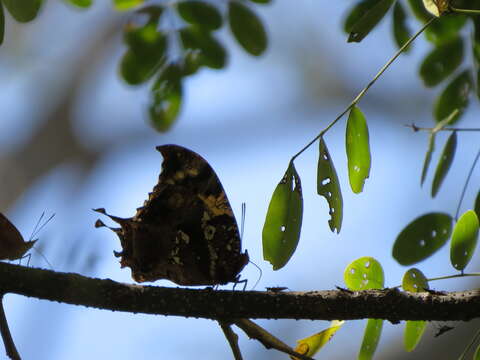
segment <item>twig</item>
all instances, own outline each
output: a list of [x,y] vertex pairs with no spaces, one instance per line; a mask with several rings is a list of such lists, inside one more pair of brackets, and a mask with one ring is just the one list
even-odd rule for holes
[[3,305],[3,294],[0,298],[0,330],[1,334],[4,344],[7,356],[13,360],[22,360],[17,350],[9,329],[8,323],[6,317]]
[[293,356],[299,359],[308,360],[314,360],[307,356],[300,354],[296,352],[290,347],[258,325],[250,320],[246,319],[238,319],[234,321],[235,325],[242,329],[249,337],[257,340],[261,343],[268,349],[272,348],[285,353]]
[[235,360],[243,360],[241,352],[239,347],[238,340],[238,335],[232,330],[231,325],[230,323],[223,321],[218,321],[225,336],[232,350],[234,357]]
[[[444,128],[437,130],[440,131],[449,131],[454,132],[452,131],[459,132],[479,132],[480,128],[460,128],[448,127],[444,127]],[[422,127],[418,127],[414,123],[410,124],[405,124],[405,126],[411,128],[414,132],[421,131],[426,131],[431,132],[435,129],[434,128]]]

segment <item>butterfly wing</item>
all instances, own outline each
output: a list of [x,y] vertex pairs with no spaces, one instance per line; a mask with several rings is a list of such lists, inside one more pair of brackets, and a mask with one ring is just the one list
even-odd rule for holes
[[21,234],[15,226],[0,212],[0,260],[13,260],[20,259],[33,245],[35,241],[25,242]]

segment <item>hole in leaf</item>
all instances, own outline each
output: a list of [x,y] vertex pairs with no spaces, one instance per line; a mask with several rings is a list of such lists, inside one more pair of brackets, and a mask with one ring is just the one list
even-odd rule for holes
[[364,280],[365,279],[367,279],[367,275],[365,272],[363,275]]
[[327,154],[324,153],[323,155],[323,159],[326,160],[328,160],[328,158]]
[[354,274],[355,273],[355,269],[353,268],[351,268],[350,271],[351,274]]
[[431,234],[433,236],[431,237],[436,237],[437,234],[435,230],[433,230]]
[[416,274],[415,273],[411,273],[412,278],[416,278]]
[[322,186],[324,186],[330,183],[331,181],[331,179],[329,178],[327,178],[322,181]]
[[286,228],[283,224],[280,228],[281,232],[285,232]]
[[426,244],[425,240],[423,239],[422,238],[419,242],[419,245],[422,247],[424,247]]
[[367,261],[365,264],[365,268],[369,269],[367,268],[369,268],[371,264],[370,261]]

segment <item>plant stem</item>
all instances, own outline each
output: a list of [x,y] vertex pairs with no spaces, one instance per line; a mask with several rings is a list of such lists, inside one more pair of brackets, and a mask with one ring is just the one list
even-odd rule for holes
[[456,210],[455,219],[458,220],[459,210],[460,212],[461,203],[462,203],[470,180],[474,169],[480,157],[480,151],[479,149],[470,169],[461,194],[458,205]]
[[453,12],[470,15],[480,15],[480,10],[470,9],[462,9],[451,7],[448,9],[451,10]]
[[293,161],[313,144],[335,125],[346,113],[358,103],[366,93],[376,82],[379,78],[390,66],[401,54],[411,43],[433,23],[436,19],[438,18],[434,17],[424,24],[422,28],[410,38],[405,43],[395,54],[378,72],[366,87],[362,89],[358,95],[354,99],[347,107],[344,111],[343,111],[323,130],[313,139],[298,152],[292,157],[291,161]]

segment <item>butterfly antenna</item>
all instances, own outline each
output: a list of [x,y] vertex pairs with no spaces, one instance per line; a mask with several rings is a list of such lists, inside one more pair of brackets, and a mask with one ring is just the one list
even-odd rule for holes
[[246,204],[244,201],[241,206],[242,213],[241,214],[241,227],[240,236],[241,240],[243,240],[244,230],[245,221],[246,215]]
[[256,267],[259,272],[259,276],[257,280],[251,290],[254,290],[255,288],[258,284],[263,274],[262,270],[261,269],[257,264],[250,260],[249,259],[249,263],[250,263]]
[[49,266],[51,270],[54,270],[52,265],[40,250],[39,250],[34,247],[33,248],[44,260]]
[[37,224],[35,227],[31,237],[30,240],[32,240],[45,226],[54,218],[55,214],[56,213],[52,214],[37,230],[37,225],[39,224],[41,219],[44,217],[44,213],[42,213],[42,215],[37,223]]
[[34,227],[34,228],[29,239],[30,240],[32,240],[36,232],[39,225],[45,214],[45,212],[42,212],[42,213]]

